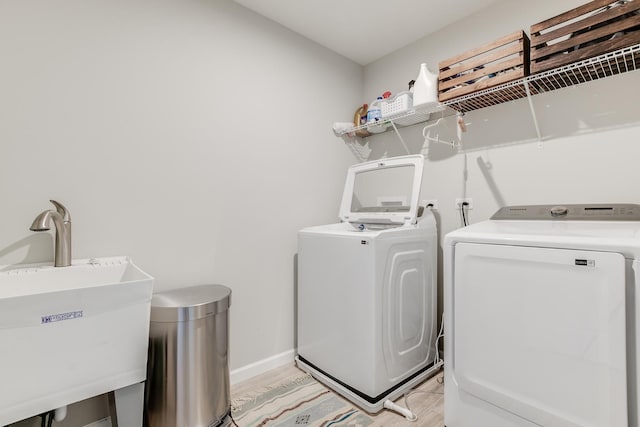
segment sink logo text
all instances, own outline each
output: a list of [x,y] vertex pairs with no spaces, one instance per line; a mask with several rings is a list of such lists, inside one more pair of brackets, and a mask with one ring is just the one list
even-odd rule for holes
[[41,316],[41,324],[49,323],[79,318],[83,317],[83,311],[81,310],[79,311],[74,311],[65,313],[55,314],[45,316]]

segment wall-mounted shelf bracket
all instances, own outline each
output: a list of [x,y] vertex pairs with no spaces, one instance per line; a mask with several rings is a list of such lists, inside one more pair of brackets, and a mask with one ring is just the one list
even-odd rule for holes
[[407,154],[407,155],[411,154],[406,144],[394,121],[390,121],[391,124],[396,134],[404,148]]
[[531,94],[528,83],[524,82],[523,84],[526,92],[530,110],[538,139],[538,145],[541,149],[542,145],[542,138],[538,122],[537,117],[533,103]]

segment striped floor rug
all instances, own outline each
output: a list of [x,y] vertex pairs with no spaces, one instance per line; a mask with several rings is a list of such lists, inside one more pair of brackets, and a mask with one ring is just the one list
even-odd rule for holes
[[232,404],[232,416],[239,427],[273,426],[314,427],[361,427],[373,425],[373,419],[353,405],[332,392],[306,373],[299,376],[290,378],[259,392],[233,399]]

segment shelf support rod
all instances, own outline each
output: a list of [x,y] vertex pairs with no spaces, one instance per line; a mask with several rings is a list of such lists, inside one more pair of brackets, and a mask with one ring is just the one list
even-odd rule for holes
[[396,125],[392,119],[390,122],[395,132],[403,146],[407,154],[410,154],[410,152],[398,129],[397,129]]
[[526,92],[529,105],[538,139],[538,146],[542,148],[542,139],[540,130],[534,106],[533,107],[532,97],[529,86],[528,81],[524,80],[523,84]]

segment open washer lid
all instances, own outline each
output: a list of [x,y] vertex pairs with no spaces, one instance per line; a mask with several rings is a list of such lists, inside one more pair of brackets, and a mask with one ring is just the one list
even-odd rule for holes
[[343,222],[369,224],[412,224],[416,223],[424,160],[423,155],[410,155],[362,163],[352,166],[348,170],[339,216]]

